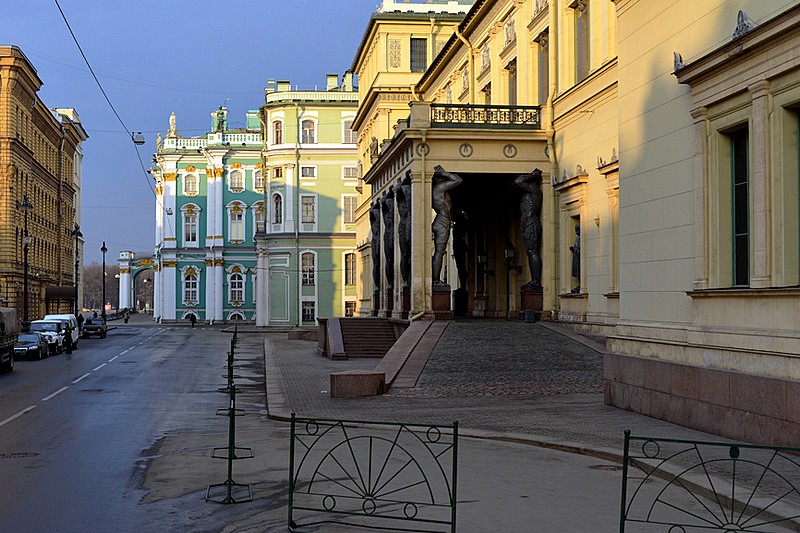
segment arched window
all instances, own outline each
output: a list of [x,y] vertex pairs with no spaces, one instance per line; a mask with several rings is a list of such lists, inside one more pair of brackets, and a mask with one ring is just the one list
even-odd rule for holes
[[274,224],[281,224],[283,221],[283,217],[282,196],[279,194],[273,194],[273,215],[272,219]]
[[188,212],[184,214],[184,245],[197,244],[197,214],[193,212]]
[[233,202],[228,205],[228,231],[229,229],[228,240],[232,242],[240,243],[244,241],[244,217],[245,205],[239,202]]
[[310,119],[306,119],[301,122],[302,138],[301,142],[305,144],[316,143],[316,136],[315,121]]
[[256,170],[254,173],[254,189],[258,190],[262,190],[264,185],[263,184],[263,174],[261,170]]
[[302,254],[301,258],[302,266],[302,284],[308,286],[315,285],[315,258],[313,253],[307,252]]
[[230,277],[229,282],[229,302],[233,303],[235,302],[241,304],[244,300],[244,276],[239,272],[233,272]]
[[229,186],[231,191],[236,193],[244,191],[244,177],[243,173],[239,170],[235,170],[229,174]]
[[275,120],[272,124],[273,140],[273,144],[283,144],[283,122],[279,120]]
[[256,202],[252,207],[253,212],[254,230],[256,232],[262,232],[266,231],[264,224],[265,219],[264,214],[264,202]]
[[184,177],[184,194],[188,196],[195,196],[198,192],[198,182],[196,174],[186,174]]
[[190,269],[185,273],[184,280],[184,289],[183,293],[184,297],[184,303],[194,302],[198,302],[198,277],[194,269]]
[[345,256],[345,285],[356,285],[356,257],[355,253],[346,253]]

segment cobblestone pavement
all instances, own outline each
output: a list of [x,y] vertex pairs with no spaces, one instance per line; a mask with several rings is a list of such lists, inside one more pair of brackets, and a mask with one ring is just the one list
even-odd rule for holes
[[331,398],[329,392],[329,373],[353,369],[373,369],[378,359],[330,360],[317,354],[315,342],[286,339],[286,333],[268,333],[266,371],[280,373],[288,408],[300,416],[343,419],[446,424],[457,420],[462,429],[476,436],[533,442],[537,444],[617,457],[621,452],[624,429],[631,429],[634,434],[687,439],[716,440],[713,436],[605,405],[602,393],[602,354],[574,339],[574,335],[563,334],[543,325],[501,320],[459,320],[450,324],[433,353],[415,389],[392,389],[383,396],[358,399]]

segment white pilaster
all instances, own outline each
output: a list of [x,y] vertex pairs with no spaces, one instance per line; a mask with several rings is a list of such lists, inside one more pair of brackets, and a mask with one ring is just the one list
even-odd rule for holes
[[256,269],[257,273],[255,290],[256,292],[256,326],[261,326],[265,327],[269,325],[269,255],[266,240],[257,238],[256,242],[257,264]]

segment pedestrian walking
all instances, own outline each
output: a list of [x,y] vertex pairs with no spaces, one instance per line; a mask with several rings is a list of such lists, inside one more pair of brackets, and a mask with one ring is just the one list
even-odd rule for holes
[[73,339],[72,334],[71,327],[67,326],[64,341],[66,351],[67,355],[72,353]]
[[194,328],[196,321],[197,320],[195,315],[190,313],[189,318],[191,325],[191,327]]
[[126,309],[124,313],[124,323],[127,324],[129,320],[130,315],[127,309]]

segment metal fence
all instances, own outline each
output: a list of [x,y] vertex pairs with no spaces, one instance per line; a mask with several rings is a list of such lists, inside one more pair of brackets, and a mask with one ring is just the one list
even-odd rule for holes
[[635,436],[626,431],[625,436],[620,523],[620,531],[684,533],[716,531],[731,532],[800,532],[800,448],[773,447],[741,444],[665,439]]
[[289,499],[289,527],[291,531],[317,530],[318,524],[331,523],[370,528],[392,529],[400,531],[431,532],[456,531],[456,493],[458,425],[423,425],[303,418],[292,416],[291,425]]

